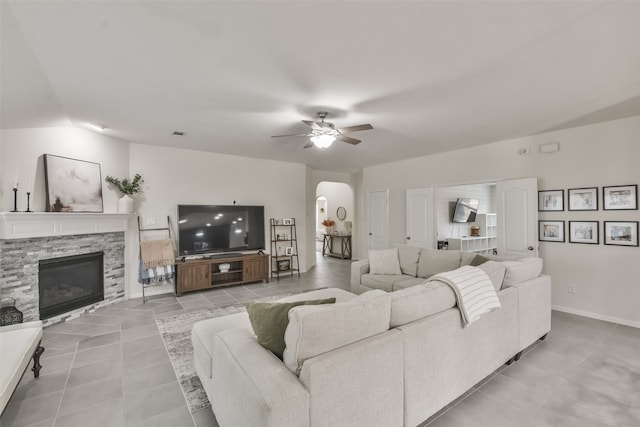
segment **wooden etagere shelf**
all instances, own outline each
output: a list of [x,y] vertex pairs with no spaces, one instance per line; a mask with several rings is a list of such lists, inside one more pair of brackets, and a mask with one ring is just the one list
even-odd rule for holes
[[278,281],[281,274],[289,274],[292,276],[297,273],[300,278],[299,265],[299,259],[295,218],[276,219],[270,218],[271,251],[275,255],[271,257],[271,277],[276,277]]

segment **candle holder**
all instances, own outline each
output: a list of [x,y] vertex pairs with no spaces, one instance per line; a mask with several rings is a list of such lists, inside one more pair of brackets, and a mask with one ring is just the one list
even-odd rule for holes
[[18,191],[17,187],[15,187],[13,188],[14,196],[14,209],[10,212],[18,212],[17,209],[17,191]]
[[32,193],[28,192],[26,193],[27,195],[27,208],[25,212],[33,212],[30,209],[30,194]]

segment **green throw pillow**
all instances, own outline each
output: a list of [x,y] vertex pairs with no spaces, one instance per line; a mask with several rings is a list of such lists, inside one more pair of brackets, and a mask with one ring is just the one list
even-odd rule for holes
[[335,303],[336,298],[323,299],[282,303],[254,302],[246,304],[250,322],[258,341],[261,345],[275,354],[278,358],[282,359],[285,347],[284,334],[289,322],[288,313],[291,308],[302,305],[314,305]]
[[477,255],[471,260],[470,265],[473,266],[478,266],[488,261],[489,261],[489,259],[480,255]]

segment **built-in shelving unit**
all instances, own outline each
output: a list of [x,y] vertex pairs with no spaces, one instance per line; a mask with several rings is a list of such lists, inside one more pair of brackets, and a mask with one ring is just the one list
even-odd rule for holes
[[479,236],[468,236],[464,237],[448,238],[448,248],[451,250],[460,250],[464,252],[475,252],[481,254],[494,254],[497,249],[497,215],[494,213],[486,213],[484,214],[477,214],[475,222],[469,224],[470,227],[475,226],[480,227]]

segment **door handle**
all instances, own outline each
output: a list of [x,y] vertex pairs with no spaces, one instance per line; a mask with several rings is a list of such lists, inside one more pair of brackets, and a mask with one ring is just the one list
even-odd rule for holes
[[527,249],[530,251],[533,251],[534,249],[534,247],[533,246],[529,246]]

